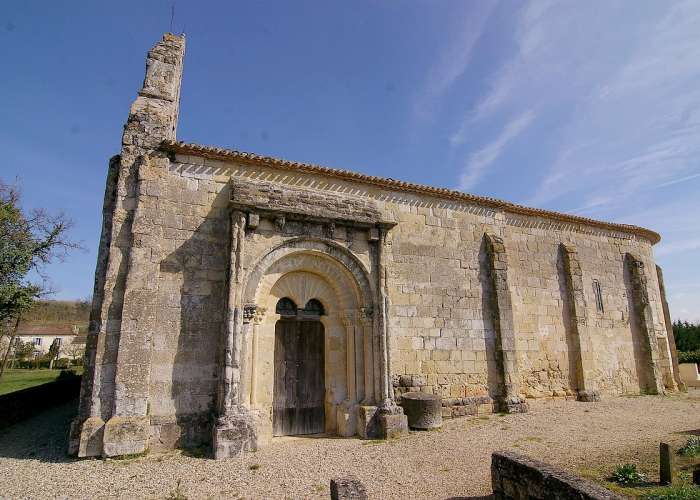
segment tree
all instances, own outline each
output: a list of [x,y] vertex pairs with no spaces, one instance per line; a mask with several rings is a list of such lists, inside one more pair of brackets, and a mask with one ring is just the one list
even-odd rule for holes
[[22,361],[32,359],[34,355],[35,351],[35,346],[30,342],[20,342],[22,341],[16,343],[14,352],[14,356],[18,359]]
[[77,360],[83,357],[85,353],[85,348],[84,344],[79,344],[74,342],[69,344],[65,349],[66,353],[70,356],[71,360],[71,365],[77,365]]
[[684,321],[677,320],[673,324],[673,329],[674,337],[676,342],[677,350],[683,352],[691,352],[700,350],[700,324],[694,324]]
[[61,340],[59,338],[55,338],[52,343],[49,349],[48,355],[49,363],[49,369],[52,369],[54,361],[57,359],[60,353],[60,345]]
[[[69,250],[80,248],[80,245],[67,239],[67,233],[73,224],[62,214],[52,216],[42,209],[35,209],[25,212],[20,206],[20,195],[19,190],[0,181],[0,337],[9,337],[9,342],[0,365],[0,378],[3,373],[23,314],[30,310],[34,300],[43,295],[51,293],[43,273],[44,267],[56,259],[62,260]],[[28,278],[29,271],[33,271],[42,279],[42,283],[31,282]]]

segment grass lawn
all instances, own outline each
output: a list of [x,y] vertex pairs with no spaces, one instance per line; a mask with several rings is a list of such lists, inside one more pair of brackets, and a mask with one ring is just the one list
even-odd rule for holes
[[[0,395],[43,384],[55,380],[62,370],[57,369],[51,370],[45,369],[6,369],[0,381]],[[78,374],[82,373],[82,367],[75,367],[74,369]]]

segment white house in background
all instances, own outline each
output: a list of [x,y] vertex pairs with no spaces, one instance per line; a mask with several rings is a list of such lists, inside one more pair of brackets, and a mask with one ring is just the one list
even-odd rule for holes
[[47,353],[55,339],[58,339],[60,346],[60,357],[69,357],[68,346],[74,344],[82,344],[84,348],[85,339],[85,335],[80,335],[79,326],[66,324],[52,325],[24,323],[19,325],[17,336],[18,341],[31,343],[35,346],[36,352],[39,355]]

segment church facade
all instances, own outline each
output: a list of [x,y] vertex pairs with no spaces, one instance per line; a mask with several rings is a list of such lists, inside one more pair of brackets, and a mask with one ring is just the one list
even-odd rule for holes
[[148,54],[145,82],[130,110],[120,153],[109,161],[86,364],[78,415],[71,427],[70,453],[80,456],[117,456],[159,449],[210,444],[217,459],[264,447],[275,435],[325,433],[344,436],[381,437],[405,430],[405,418],[398,403],[403,392],[424,391],[441,395],[445,417],[493,411],[526,412],[529,398],[558,397],[590,401],[625,393],[663,393],[678,390],[680,383],[662,277],[651,252],[660,235],[646,229],[535,209],[459,192],[229,150],[178,142],[176,136],[185,39],[168,33]]

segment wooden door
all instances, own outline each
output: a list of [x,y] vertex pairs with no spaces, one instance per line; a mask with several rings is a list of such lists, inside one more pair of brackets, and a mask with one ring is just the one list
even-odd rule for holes
[[277,322],[275,330],[273,414],[273,436],[324,433],[324,341],[323,326],[320,321],[306,321],[281,319]]

